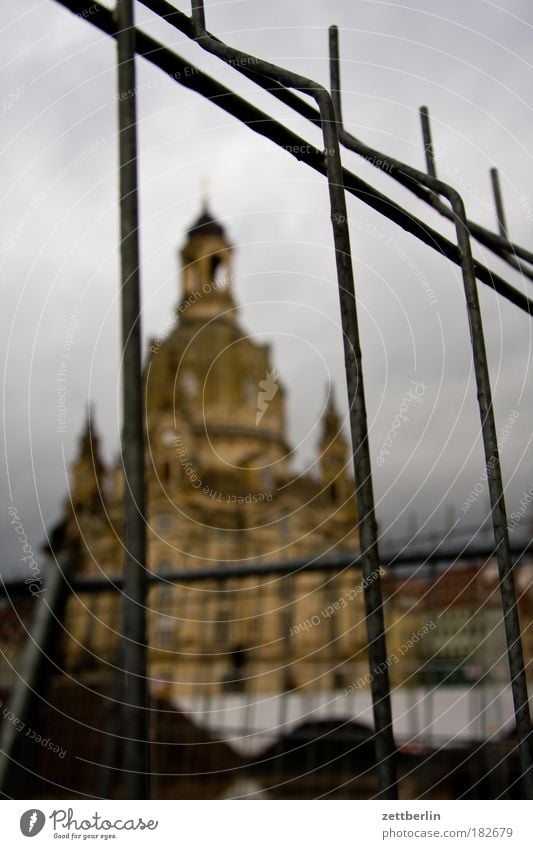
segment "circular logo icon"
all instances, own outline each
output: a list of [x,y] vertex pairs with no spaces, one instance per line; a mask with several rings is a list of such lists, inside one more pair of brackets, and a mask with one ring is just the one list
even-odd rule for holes
[[30,809],[23,813],[20,819],[20,828],[23,835],[27,837],[33,837],[40,833],[45,824],[46,818],[44,813],[37,809]]

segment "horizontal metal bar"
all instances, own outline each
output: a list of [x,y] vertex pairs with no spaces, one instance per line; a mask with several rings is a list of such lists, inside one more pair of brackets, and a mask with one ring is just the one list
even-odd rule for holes
[[[160,573],[149,572],[147,578],[150,584],[171,582],[176,583],[193,583],[205,580],[256,577],[293,575],[308,573],[339,573],[345,570],[361,568],[361,557],[348,555],[343,557],[322,559],[300,558],[279,563],[239,564],[220,564],[213,567],[198,569],[183,569]],[[417,569],[429,564],[486,561],[495,556],[494,545],[452,551],[435,548],[426,554],[419,552],[410,553],[405,551],[395,555],[389,555],[382,563],[383,567],[392,572],[399,567],[412,566]],[[70,589],[71,593],[86,592],[110,592],[121,591],[123,586],[122,575],[108,577],[74,578],[70,581]],[[513,560],[516,564],[533,556],[533,547],[512,549]],[[8,596],[20,587],[19,583],[7,583],[2,590]]]
[[333,101],[335,106],[335,110],[339,127],[342,127],[342,113],[341,90],[340,72],[339,49],[339,38],[337,26],[331,26],[329,30],[330,60],[330,89]]

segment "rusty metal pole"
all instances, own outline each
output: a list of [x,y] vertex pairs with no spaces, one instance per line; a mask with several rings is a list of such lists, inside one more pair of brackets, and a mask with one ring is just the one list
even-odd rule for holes
[[427,171],[430,176],[436,179],[437,175],[435,160],[429,117],[429,112],[427,106],[422,106],[420,109],[420,113],[423,137]]
[[[531,721],[514,576],[498,442],[487,354],[469,230],[464,202],[458,192],[435,179],[436,189],[448,197],[454,215],[458,247],[461,255],[461,265],[481,425],[495,545],[495,554],[498,564],[500,589],[514,709],[520,761],[522,772],[521,776],[525,797],[533,800],[533,769],[531,747]],[[425,147],[427,141],[432,145],[428,109],[422,106],[421,115]],[[501,210],[501,196],[498,210],[501,232],[505,233],[505,223],[500,214]]]
[[330,90],[338,122],[341,127],[343,122],[342,115],[340,70],[339,47],[339,37],[338,28],[335,24],[329,27],[329,44],[330,66]]
[[124,694],[124,750],[125,796],[130,799],[147,798],[147,739],[146,598],[146,547],[143,402],[142,389],[138,197],[137,169],[135,39],[133,0],[118,0],[116,11],[118,58],[119,147],[120,163],[121,299],[123,356],[123,406],[122,451],[125,483],[124,494],[124,591],[123,596]]
[[507,232],[507,227],[500,183],[498,169],[494,167],[490,171],[493,192],[499,231],[502,238],[508,239]]
[[469,233],[466,223],[466,211],[459,195],[454,199],[450,193],[455,214],[459,249],[463,258],[463,278],[481,423],[495,544],[495,553],[498,565],[500,589],[516,725],[516,729],[525,798],[533,800],[533,770],[531,748],[531,720],[514,577],[498,442],[479,298],[477,290]]

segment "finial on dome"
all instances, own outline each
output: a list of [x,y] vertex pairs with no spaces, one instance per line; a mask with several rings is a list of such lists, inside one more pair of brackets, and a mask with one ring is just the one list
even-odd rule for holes
[[209,204],[209,183],[208,179],[204,177],[200,182],[200,191],[202,212],[205,213],[207,212]]
[[324,407],[322,416],[323,426],[323,432],[326,434],[336,434],[340,433],[342,428],[340,415],[336,407],[334,386],[333,381],[329,377],[326,387],[326,402]]
[[209,208],[208,203],[207,181],[202,180],[202,203],[200,215],[189,229],[188,234],[190,237],[196,235],[216,235],[226,237],[222,226],[213,216]]
[[84,426],[80,434],[79,441],[79,452],[80,456],[90,456],[94,454],[98,454],[100,442],[96,427],[96,420],[95,405],[92,399],[88,399],[86,405]]
[[85,428],[86,432],[90,432],[92,426],[94,426],[95,412],[95,408],[93,400],[89,398],[86,403],[85,420]]

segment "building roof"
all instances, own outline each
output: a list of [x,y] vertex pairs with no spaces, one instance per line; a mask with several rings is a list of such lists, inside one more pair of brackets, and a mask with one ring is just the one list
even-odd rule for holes
[[198,218],[188,230],[188,236],[199,235],[212,235],[225,236],[224,228],[213,216],[208,207],[206,202],[204,202],[201,213]]

